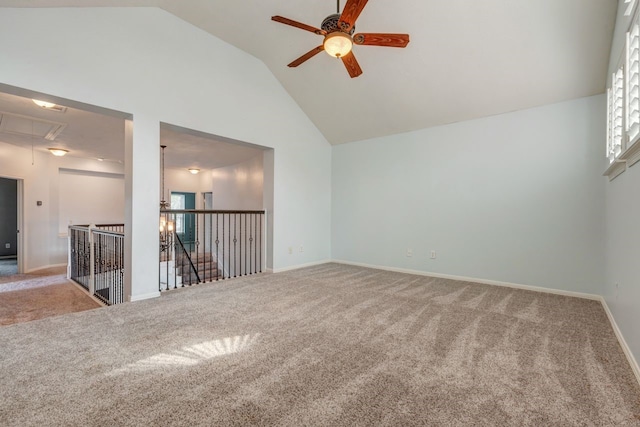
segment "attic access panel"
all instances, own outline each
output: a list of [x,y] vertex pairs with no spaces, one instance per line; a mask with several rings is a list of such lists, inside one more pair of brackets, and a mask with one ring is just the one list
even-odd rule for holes
[[0,132],[23,136],[24,137],[42,138],[53,142],[59,134],[66,128],[67,124],[53,121],[46,120],[28,116],[4,112],[0,112]]

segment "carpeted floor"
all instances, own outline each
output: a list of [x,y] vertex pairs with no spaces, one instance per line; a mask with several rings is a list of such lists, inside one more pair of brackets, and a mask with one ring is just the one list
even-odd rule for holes
[[17,259],[0,259],[0,277],[14,275],[18,273]]
[[248,425],[324,426],[417,425],[444,426],[640,426],[640,390],[599,302],[527,291],[330,264],[285,273],[255,276],[170,292],[157,299],[82,312],[0,328],[0,424],[8,426],[200,425],[205,426]]
[[75,284],[66,279],[66,267],[58,267],[41,270],[27,274],[17,274],[0,278],[0,326],[40,319],[47,317],[97,308],[102,306],[84,292]]
[[[8,289],[17,289],[15,283],[30,281],[32,282],[31,284],[22,286],[23,288],[28,287],[47,286],[48,281],[50,276],[61,276],[66,275],[66,267],[62,266],[63,267],[53,267],[42,269],[29,273],[19,274],[17,273],[0,277],[0,291]],[[43,279],[39,281],[38,279]]]

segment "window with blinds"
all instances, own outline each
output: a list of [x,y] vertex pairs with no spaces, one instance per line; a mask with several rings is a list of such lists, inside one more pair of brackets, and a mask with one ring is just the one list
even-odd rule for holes
[[615,70],[610,76],[606,96],[607,103],[606,156],[609,161],[609,166],[605,172],[611,181],[635,163],[640,163],[640,13],[639,0],[625,0],[625,16],[631,17],[623,52]]
[[611,88],[608,91],[608,123],[607,154],[611,164],[619,155],[622,151],[623,132],[624,88],[624,72],[621,66],[612,76]]
[[636,16],[630,30],[627,34],[626,65],[626,123],[627,141],[632,142],[637,137],[640,132],[640,27],[637,16]]

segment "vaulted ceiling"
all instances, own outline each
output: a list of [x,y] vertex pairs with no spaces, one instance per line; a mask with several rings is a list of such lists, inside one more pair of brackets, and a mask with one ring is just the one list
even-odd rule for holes
[[318,27],[326,16],[336,12],[336,0],[242,0],[0,0],[0,7],[147,6],[159,7],[262,60],[332,145],[377,137],[466,120],[602,93],[605,89],[606,75],[617,5],[616,0],[535,0],[525,1],[503,0],[370,0],[357,21],[357,32],[410,33],[411,41],[406,49],[354,46],[354,52],[364,72],[359,78],[351,79],[340,61],[321,53],[297,68],[287,68],[289,62],[322,43],[322,36],[270,21],[270,16],[279,15]]

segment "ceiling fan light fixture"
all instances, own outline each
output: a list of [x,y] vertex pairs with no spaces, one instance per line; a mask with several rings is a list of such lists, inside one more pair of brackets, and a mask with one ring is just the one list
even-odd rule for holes
[[69,151],[64,149],[58,148],[48,148],[48,149],[54,156],[61,157],[67,154]]
[[349,54],[352,48],[353,44],[351,37],[347,34],[340,31],[336,31],[327,35],[323,43],[324,49],[329,55],[337,58],[341,58]]
[[42,108],[49,109],[56,107],[56,104],[54,103],[44,101],[33,99],[31,100],[37,105]]

